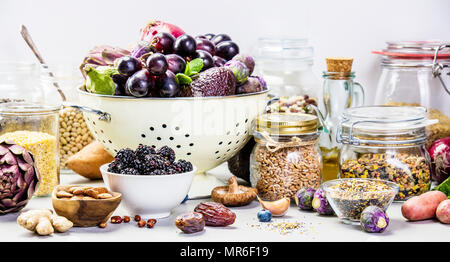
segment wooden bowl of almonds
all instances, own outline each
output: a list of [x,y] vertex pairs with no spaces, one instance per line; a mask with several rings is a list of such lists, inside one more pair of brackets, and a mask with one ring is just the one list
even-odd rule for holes
[[106,222],[121,202],[122,194],[115,192],[110,192],[106,187],[96,187],[72,185],[59,185],[54,190],[52,194],[52,202],[55,212],[59,215],[65,217],[75,224],[73,226],[86,227],[96,226],[103,222]]

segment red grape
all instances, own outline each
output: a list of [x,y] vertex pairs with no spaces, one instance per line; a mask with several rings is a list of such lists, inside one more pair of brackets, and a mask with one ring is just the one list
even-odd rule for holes
[[164,54],[168,54],[173,53],[173,49],[174,43],[176,39],[175,38],[172,34],[165,32],[159,32],[154,36],[152,40],[152,44],[157,51]]
[[139,97],[145,97],[154,86],[155,84],[153,79],[147,69],[142,69],[134,74],[127,80],[125,88],[125,93],[132,96]]
[[217,45],[222,42],[226,41],[230,41],[232,40],[231,37],[226,34],[220,34],[213,36],[211,40],[215,46],[216,45]]
[[148,57],[146,61],[146,65],[149,71],[152,75],[158,76],[162,75],[167,71],[168,67],[168,62],[166,58],[163,54],[159,53],[155,53]]
[[210,40],[199,38],[197,40],[196,38],[197,50],[203,50],[211,54],[211,56],[214,56],[215,52],[215,47],[213,43]]
[[219,67],[224,66],[227,61],[227,60],[221,57],[215,56],[213,56],[214,66]]
[[223,58],[227,60],[231,60],[233,57],[239,53],[239,48],[237,44],[231,41],[224,41],[226,42],[222,42],[216,46],[216,55]]
[[166,58],[168,62],[168,70],[169,70],[175,74],[180,73],[184,73],[186,66],[186,62],[183,58],[178,55],[174,54],[169,54],[171,55],[166,55]]
[[172,97],[176,96],[179,92],[180,88],[178,84],[175,79],[175,74],[170,71],[167,71],[164,76],[163,76],[159,78],[158,79],[156,83],[157,84],[158,92],[161,97]]
[[210,53],[207,52],[202,50],[197,50],[195,56],[195,58],[200,58],[202,59],[204,64],[202,70],[203,71],[214,66],[214,63],[213,58]]
[[117,68],[120,74],[126,77],[128,77],[132,75],[136,72],[142,69],[142,65],[140,61],[136,58],[131,56],[123,56],[117,60]]
[[205,38],[209,40],[211,40],[215,35],[216,34],[208,33],[204,35]]
[[195,39],[192,36],[184,34],[186,35],[179,36],[175,41],[174,46],[174,52],[182,57],[188,57],[194,54],[195,54],[196,48],[196,43]]

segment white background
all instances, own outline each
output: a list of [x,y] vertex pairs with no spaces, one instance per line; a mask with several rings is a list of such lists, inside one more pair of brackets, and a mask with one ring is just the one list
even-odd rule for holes
[[354,68],[357,78],[366,88],[366,98],[369,103],[373,98],[374,91],[379,74],[379,58],[370,51],[383,49],[387,40],[429,40],[433,39],[450,40],[450,1],[440,0],[379,0],[375,1],[345,0],[292,1],[282,0],[233,0],[223,1],[201,0],[154,1],[136,0],[74,0],[70,1],[44,0],[0,0],[0,60],[22,60],[35,61],[19,34],[19,26],[23,23],[28,27],[43,56],[47,59],[49,64],[64,63],[78,64],[89,49],[96,44],[107,44],[127,47],[138,39],[139,28],[151,19],[159,19],[179,25],[188,33],[194,35],[211,32],[216,33],[228,33],[240,46],[243,52],[250,51],[258,37],[269,36],[307,37],[315,49],[315,60],[314,71],[318,77],[325,66],[324,60],[326,56],[354,56]]

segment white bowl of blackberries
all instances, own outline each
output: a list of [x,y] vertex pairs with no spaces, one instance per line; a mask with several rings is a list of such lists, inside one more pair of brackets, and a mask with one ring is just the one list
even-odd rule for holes
[[256,63],[251,56],[240,53],[239,47],[228,34],[207,34],[196,36],[189,35],[176,25],[160,21],[151,21],[140,30],[140,40],[129,49],[106,46],[98,46],[92,49],[85,58],[81,67],[85,80],[85,91],[96,94],[123,97],[147,98],[152,97],[197,97],[226,96],[257,93],[266,90],[266,84],[262,77],[252,75]]
[[167,146],[156,149],[150,146],[140,144],[135,150],[127,148],[122,149],[117,153],[113,162],[103,165],[100,169],[105,183],[111,191],[122,193],[122,203],[127,210],[133,214],[143,215],[154,218],[160,218],[169,216],[172,209],[181,204],[188,194],[196,169],[190,162],[180,159],[176,159],[174,150]]

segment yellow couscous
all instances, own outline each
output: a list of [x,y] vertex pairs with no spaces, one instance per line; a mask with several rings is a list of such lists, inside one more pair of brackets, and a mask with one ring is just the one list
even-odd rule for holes
[[29,131],[15,131],[6,133],[0,136],[0,139],[8,139],[23,147],[32,153],[34,157],[36,165],[39,171],[41,178],[39,187],[35,194],[37,196],[49,195],[58,184],[59,180],[58,155],[57,140],[55,136],[43,132]]

